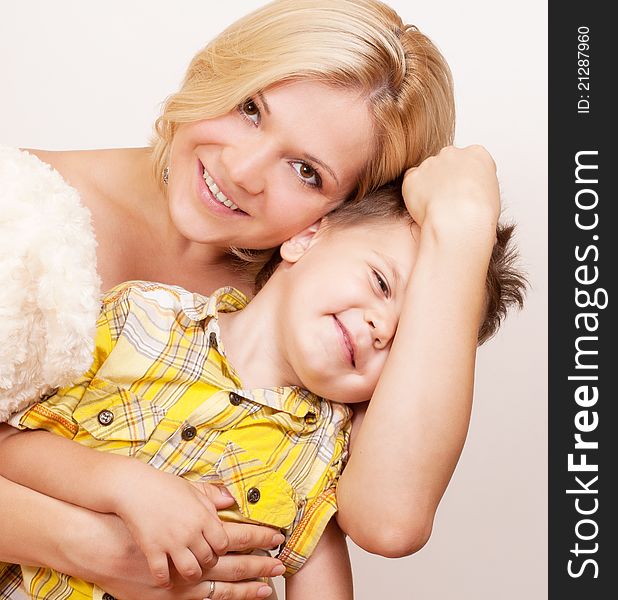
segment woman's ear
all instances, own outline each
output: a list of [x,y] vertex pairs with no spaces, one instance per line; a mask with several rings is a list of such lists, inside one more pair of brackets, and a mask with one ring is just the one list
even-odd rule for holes
[[316,235],[321,228],[322,220],[319,220],[314,223],[289,239],[284,242],[283,243],[280,248],[280,254],[283,260],[293,264],[302,257],[306,251],[311,246]]

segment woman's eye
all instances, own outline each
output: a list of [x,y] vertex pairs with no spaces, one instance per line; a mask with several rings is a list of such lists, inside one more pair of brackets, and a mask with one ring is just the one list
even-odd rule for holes
[[321,177],[317,171],[307,163],[299,161],[291,161],[291,165],[297,173],[302,183],[315,187],[321,187],[322,183]]
[[388,297],[390,296],[390,290],[385,280],[378,272],[374,270],[374,275],[376,279],[376,281],[380,289],[385,296]]
[[260,122],[260,112],[259,108],[256,103],[253,99],[249,98],[243,103],[239,107],[239,111],[242,115],[244,117],[252,122],[253,124],[258,125]]

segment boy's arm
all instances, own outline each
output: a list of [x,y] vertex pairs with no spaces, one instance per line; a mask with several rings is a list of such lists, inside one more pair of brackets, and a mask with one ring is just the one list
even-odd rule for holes
[[307,562],[297,573],[286,580],[286,600],[314,600],[318,598],[322,600],[353,600],[352,574],[349,556],[344,534],[338,526],[335,519],[331,519],[317,545]]
[[485,278],[494,242],[499,209],[499,195],[494,162],[480,146],[461,149],[449,147],[406,174],[403,190],[408,209],[421,227],[418,257],[406,294],[404,307],[389,357],[360,429],[355,436],[353,452],[338,484],[338,523],[358,545],[371,552],[391,557],[408,555],[420,549],[429,538],[437,506],[447,486],[463,447],[470,418],[478,328],[484,308]]

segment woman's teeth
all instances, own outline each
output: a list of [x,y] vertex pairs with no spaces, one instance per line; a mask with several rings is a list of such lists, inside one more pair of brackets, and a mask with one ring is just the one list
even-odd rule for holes
[[203,177],[206,184],[209,189],[216,200],[227,207],[235,211],[240,209],[220,191],[217,185],[209,174],[204,167]]

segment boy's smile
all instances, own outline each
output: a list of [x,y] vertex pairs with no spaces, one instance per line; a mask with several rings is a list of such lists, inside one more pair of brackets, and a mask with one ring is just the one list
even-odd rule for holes
[[243,311],[229,315],[222,315],[227,354],[247,387],[271,387],[275,385],[297,385],[328,399],[346,403],[362,402],[370,399],[386,361],[402,310],[406,287],[415,261],[420,230],[405,219],[394,219],[386,221],[374,221],[369,224],[313,228],[285,242],[281,249],[283,262],[263,288]]
[[339,330],[341,335],[342,350],[345,360],[351,364],[354,369],[356,367],[355,360],[355,345],[353,341],[349,332],[337,317],[336,315],[332,315],[336,326]]

